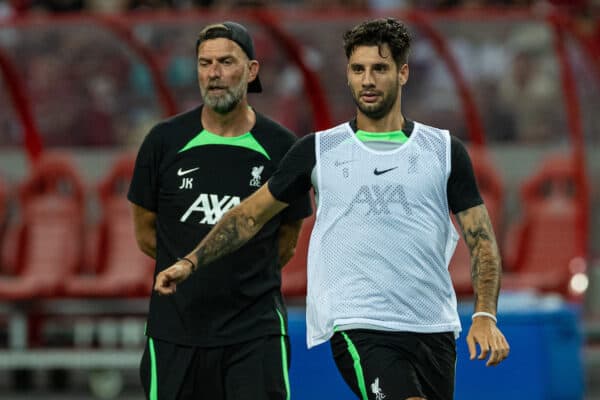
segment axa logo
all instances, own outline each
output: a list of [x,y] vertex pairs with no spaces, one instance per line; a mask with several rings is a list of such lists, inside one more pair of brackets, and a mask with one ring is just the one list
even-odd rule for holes
[[208,194],[202,193],[186,211],[180,218],[180,222],[186,222],[192,215],[196,216],[195,212],[200,214],[202,218],[199,221],[200,224],[205,224],[214,225],[220,220],[223,214],[240,203],[240,197],[227,195],[221,197],[215,194]]
[[347,212],[348,213],[357,208],[364,209],[364,205],[369,208],[365,216],[374,215],[384,215],[391,214],[390,205],[395,204],[400,204],[405,214],[409,215],[413,214],[408,202],[404,186],[399,184],[397,185],[362,185],[357,192],[353,199]]
[[377,377],[371,385],[371,390],[374,395],[375,393],[375,399],[378,400],[383,400],[387,397],[386,396],[383,392],[383,391],[379,385],[379,378]]

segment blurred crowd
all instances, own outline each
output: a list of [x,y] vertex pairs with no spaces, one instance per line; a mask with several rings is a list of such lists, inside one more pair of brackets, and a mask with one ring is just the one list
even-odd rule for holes
[[[82,20],[68,19],[60,23],[0,25],[0,48],[16,67],[26,89],[35,118],[46,146],[137,146],[145,133],[165,112],[148,64],[111,30]],[[456,24],[450,19],[437,22],[435,28],[442,34],[474,96],[488,141],[557,145],[569,141],[566,110],[552,28],[542,20],[501,19],[481,21],[473,17]],[[575,45],[568,41],[570,59],[575,72],[583,113],[584,130],[589,143],[600,144],[600,123],[595,110],[600,109],[600,24],[594,13],[600,0],[551,1],[396,0],[387,5],[435,8],[493,6],[567,7],[587,41]],[[469,137],[457,84],[430,39],[415,26],[410,26],[414,41],[410,59],[411,77],[406,88],[405,114],[412,118],[432,125],[445,127],[464,140]],[[210,12],[190,19],[182,19],[175,15],[156,23],[151,13],[147,18],[130,20],[134,39],[150,50],[156,66],[175,101],[178,112],[201,102],[197,87],[193,45],[199,27],[212,21]],[[251,97],[251,103],[301,135],[313,130],[313,114],[304,85],[303,74],[277,39],[260,25],[244,20],[254,34],[266,93]],[[353,112],[353,105],[347,92],[344,72],[346,61],[341,48],[341,36],[347,28],[362,19],[364,14],[316,25],[293,17],[282,22],[286,32],[297,40],[307,65],[317,74],[334,123],[349,118]],[[322,5],[316,0],[213,1],[185,0],[0,0],[0,18],[21,14],[90,11],[121,12],[146,9],[246,5]],[[24,134],[6,83],[0,75],[0,146],[21,146]],[[386,8],[386,0],[352,1],[337,0],[340,4]],[[597,71],[588,60],[595,54]]]

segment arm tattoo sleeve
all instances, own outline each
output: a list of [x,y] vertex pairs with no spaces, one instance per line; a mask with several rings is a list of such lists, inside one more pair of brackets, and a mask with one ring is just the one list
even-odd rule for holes
[[469,249],[471,258],[471,274],[475,297],[475,311],[485,311],[495,313],[496,309],[501,280],[501,261],[496,240],[487,210],[483,204],[460,212],[456,215],[463,234],[464,239]]
[[247,242],[262,228],[262,224],[258,224],[254,218],[248,215],[243,207],[236,207],[225,214],[217,224],[192,252],[195,258],[197,267],[204,266],[215,260],[236,250],[242,246]]

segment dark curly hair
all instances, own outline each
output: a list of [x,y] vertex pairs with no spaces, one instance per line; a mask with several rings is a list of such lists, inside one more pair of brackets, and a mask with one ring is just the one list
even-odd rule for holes
[[378,46],[381,54],[381,45],[388,44],[397,67],[407,63],[408,55],[410,46],[411,38],[404,24],[393,18],[382,18],[363,22],[345,33],[343,37],[346,56],[348,60],[357,46]]

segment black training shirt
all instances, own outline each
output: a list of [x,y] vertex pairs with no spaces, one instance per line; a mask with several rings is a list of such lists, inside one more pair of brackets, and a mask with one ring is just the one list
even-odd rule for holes
[[[156,213],[157,251],[155,275],[192,250],[219,220],[222,215],[256,190],[269,179],[296,138],[291,132],[261,114],[256,113],[256,122],[250,133],[234,138],[224,138],[204,130],[201,124],[201,106],[157,124],[150,132],[140,147],[128,196],[131,202]],[[179,344],[208,347],[232,344],[271,334],[281,334],[286,325],[286,315],[280,291],[280,267],[278,259],[278,233],[281,222],[302,219],[312,213],[309,196],[298,197],[290,207],[267,223],[255,237],[237,251],[198,270],[178,286],[176,293],[170,296],[158,296],[154,291],[151,297],[147,328],[148,336]]]

